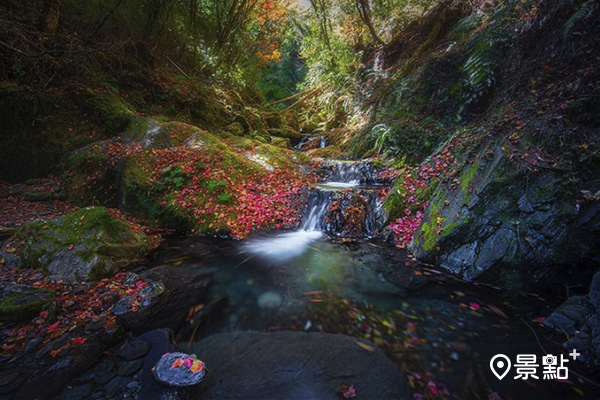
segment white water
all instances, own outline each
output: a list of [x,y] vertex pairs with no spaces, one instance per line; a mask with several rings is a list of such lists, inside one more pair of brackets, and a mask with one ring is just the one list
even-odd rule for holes
[[[334,197],[334,191],[342,189],[356,189],[363,183],[372,180],[368,163],[361,162],[347,162],[333,161],[334,167],[327,177],[331,180],[316,184],[309,200],[305,213],[298,231],[286,232],[269,237],[259,237],[247,240],[242,246],[242,252],[254,255],[273,263],[281,263],[302,255],[306,252],[310,244],[323,236],[322,230],[325,230],[324,221]],[[364,221],[368,232],[374,231],[376,227],[373,221]],[[372,206],[376,216],[379,214],[380,205],[376,204]]]
[[356,180],[352,180],[354,181],[346,182],[327,182],[319,183],[314,186],[325,190],[330,189],[335,189],[354,188],[360,185],[360,181]]
[[274,237],[265,238],[249,239],[243,246],[243,252],[255,255],[273,262],[284,262],[294,258],[303,254],[311,243],[322,237],[322,232],[314,230],[300,230],[298,231],[288,232],[280,234]]

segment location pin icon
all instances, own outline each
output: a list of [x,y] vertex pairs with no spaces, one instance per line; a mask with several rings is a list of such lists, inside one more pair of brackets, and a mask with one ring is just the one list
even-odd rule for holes
[[507,375],[511,367],[511,361],[507,356],[502,354],[498,354],[492,358],[490,362],[490,366],[491,370],[498,379],[501,380]]

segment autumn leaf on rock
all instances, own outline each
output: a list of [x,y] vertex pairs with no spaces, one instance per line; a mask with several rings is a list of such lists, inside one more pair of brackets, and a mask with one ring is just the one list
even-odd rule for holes
[[56,330],[58,327],[60,323],[60,321],[58,321],[48,327],[47,332],[50,333]]
[[80,345],[84,344],[87,340],[86,338],[78,337],[71,339],[71,344],[76,345]]
[[179,358],[180,359],[176,359],[173,363],[171,367],[172,368],[176,368],[182,365],[183,365],[184,362],[183,359]]
[[197,373],[201,372],[204,368],[204,364],[202,361],[198,360],[196,360],[192,365],[189,370],[193,373]]

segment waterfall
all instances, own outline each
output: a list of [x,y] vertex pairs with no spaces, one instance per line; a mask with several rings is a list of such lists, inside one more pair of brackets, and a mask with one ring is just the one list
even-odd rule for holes
[[379,194],[381,187],[377,169],[373,167],[371,163],[366,161],[355,162],[335,161],[327,161],[323,167],[320,183],[315,184],[310,194],[307,206],[300,224],[300,229],[304,231],[320,231],[344,237],[373,237],[378,230],[382,228],[385,221],[385,217]]
[[313,189],[310,196],[305,214],[300,225],[300,229],[307,231],[323,231],[323,222],[331,204],[331,192],[324,191],[319,189]]
[[373,166],[370,162],[366,161],[352,162],[335,160],[337,161],[328,161],[324,166],[326,173],[325,180],[329,182],[338,182],[355,184],[370,185],[379,183],[378,171]]
[[382,185],[378,178],[378,172],[369,162],[363,161],[359,162],[327,161],[321,172],[321,182],[313,186],[298,230],[290,232],[283,232],[273,236],[253,238],[245,242],[242,248],[243,252],[259,256],[267,261],[280,263],[302,255],[311,243],[321,238],[326,233],[343,237],[361,238],[374,236],[383,226],[385,218],[379,194]]

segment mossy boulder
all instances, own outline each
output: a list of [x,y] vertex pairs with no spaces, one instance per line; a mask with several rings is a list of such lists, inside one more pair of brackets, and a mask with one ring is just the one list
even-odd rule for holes
[[225,130],[230,133],[236,136],[243,136],[245,132],[244,128],[240,122],[234,122],[226,127]]
[[107,130],[114,133],[121,132],[126,129],[132,117],[135,115],[128,104],[124,102],[115,90],[111,88],[103,88],[95,89],[87,88],[81,97],[83,101],[83,105],[86,112],[92,117],[106,126]]
[[[551,282],[559,270],[597,256],[600,243],[600,202],[576,203],[576,198],[569,189],[569,180],[558,170],[521,170],[504,154],[501,142],[484,147],[471,163],[466,163],[455,179],[442,182],[435,190],[421,224],[414,237],[410,247],[413,254],[422,259],[438,263],[443,267],[470,280],[483,280],[514,289],[530,289],[543,282]],[[584,184],[594,191],[600,189],[592,179]]]
[[81,281],[98,280],[109,276],[120,270],[139,263],[150,250],[148,238],[145,234],[135,230],[131,224],[114,216],[104,207],[88,207],[51,221],[36,221],[21,227],[5,247],[14,253],[19,259],[16,264],[25,267],[46,269],[52,275],[65,281]]
[[[280,192],[288,190],[285,194],[290,203],[277,199],[277,208],[300,207],[296,203],[302,195],[293,186],[306,184],[300,165],[308,163],[308,157],[291,151],[288,139],[281,139],[282,146],[272,145],[272,139],[265,130],[257,130],[247,135],[239,136],[226,132],[209,132],[187,123],[152,118],[134,118],[125,133],[119,138],[106,142],[100,142],[74,154],[66,184],[70,199],[80,204],[98,204],[108,206],[118,206],[135,216],[163,226],[182,231],[193,230],[200,233],[241,235],[256,225],[241,214],[240,201],[254,207],[248,194],[257,192],[255,188],[264,185],[264,179],[279,180],[282,175],[289,178],[277,183]],[[287,225],[292,220],[281,212],[269,218],[262,218],[258,213],[254,214],[259,224],[281,226],[284,219]]]
[[275,146],[282,147],[287,149],[291,149],[292,147],[290,140],[288,138],[284,138],[277,137],[273,138],[271,144],[273,144]]
[[43,309],[48,306],[53,302],[53,292],[49,290],[41,288],[36,288],[24,285],[7,282],[0,282],[0,320],[5,321],[24,321],[34,317]]
[[167,126],[163,123],[157,120],[149,118],[135,118],[130,121],[128,128],[122,136],[125,142],[138,142],[143,149],[156,149],[169,148],[173,146],[171,135]]
[[118,172],[115,163],[115,159],[109,154],[111,146],[115,146],[116,140],[100,141],[89,145],[72,153],[66,161],[66,172],[63,178],[63,186],[62,190],[69,200],[79,205],[100,204],[107,206],[117,206],[117,200],[116,191],[118,180]]

